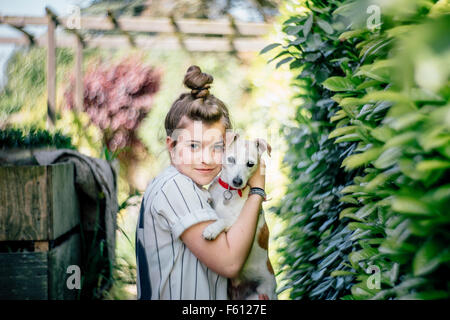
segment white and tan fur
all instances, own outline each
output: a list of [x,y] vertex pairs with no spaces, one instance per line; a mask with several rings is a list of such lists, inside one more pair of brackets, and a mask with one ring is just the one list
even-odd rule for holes
[[[271,149],[265,140],[261,139],[250,141],[239,138],[239,134],[232,134],[227,137],[227,144],[221,173],[215,179],[208,189],[213,201],[214,207],[219,219],[204,229],[203,238],[213,240],[223,231],[227,231],[237,219],[248,196],[250,188],[247,184],[248,180],[256,172],[262,153],[267,150],[269,156]],[[276,285],[272,267],[268,258],[268,229],[264,217],[262,210],[259,217],[255,236],[250,253],[238,277],[231,280],[229,291],[230,299],[258,300],[259,296],[265,294],[270,299],[276,299],[275,289]],[[230,190],[232,197],[227,201],[223,193],[228,191],[218,183],[219,177],[230,186],[236,189],[241,189],[242,197],[238,196],[238,190]],[[253,166],[249,166],[253,162]]]

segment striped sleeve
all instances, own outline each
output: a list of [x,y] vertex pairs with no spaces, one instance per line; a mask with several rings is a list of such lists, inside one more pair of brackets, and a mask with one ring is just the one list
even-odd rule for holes
[[214,210],[207,201],[206,196],[192,180],[183,175],[179,174],[165,183],[158,194],[154,207],[156,212],[169,226],[171,232],[176,239],[188,228],[198,223],[211,220],[217,220],[218,218]]

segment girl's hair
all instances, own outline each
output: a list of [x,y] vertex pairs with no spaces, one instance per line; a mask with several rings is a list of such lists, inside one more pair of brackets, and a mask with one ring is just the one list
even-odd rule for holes
[[190,92],[181,94],[177,100],[172,105],[165,119],[165,128],[167,136],[171,136],[175,129],[182,128],[184,124],[179,122],[185,116],[194,121],[199,120],[208,124],[212,124],[218,121],[222,121],[226,129],[231,129],[231,124],[228,110],[224,103],[209,93],[210,86],[214,78],[210,75],[202,72],[198,66],[190,66],[187,71],[184,78],[184,85],[192,90]]

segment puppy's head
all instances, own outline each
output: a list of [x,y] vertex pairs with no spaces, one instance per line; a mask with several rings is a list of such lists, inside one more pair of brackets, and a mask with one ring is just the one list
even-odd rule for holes
[[225,149],[222,169],[221,178],[232,187],[238,189],[244,188],[246,186],[249,179],[255,172],[258,166],[262,153],[266,150],[270,156],[271,149],[270,145],[263,139],[257,139],[252,141],[241,139],[238,134],[231,134],[227,136],[226,151]]

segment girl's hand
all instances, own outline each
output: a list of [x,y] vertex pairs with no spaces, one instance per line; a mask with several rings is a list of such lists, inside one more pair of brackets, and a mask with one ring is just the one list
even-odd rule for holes
[[248,184],[251,188],[256,187],[260,188],[265,189],[265,171],[266,169],[264,161],[261,159],[255,172],[252,177],[248,180]]

